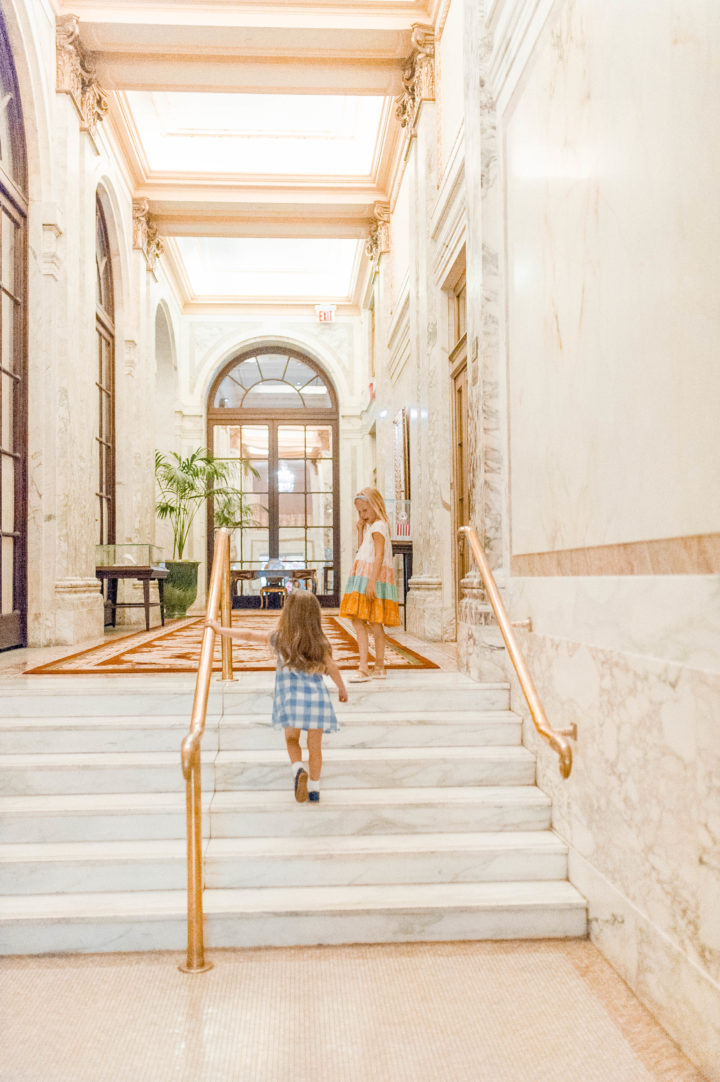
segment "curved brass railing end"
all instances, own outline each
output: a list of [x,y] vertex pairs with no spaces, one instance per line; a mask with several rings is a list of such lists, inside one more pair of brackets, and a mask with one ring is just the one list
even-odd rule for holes
[[184,738],[181,745],[181,758],[182,770],[185,781],[190,779],[193,763],[200,745],[202,733],[196,730],[188,733]]

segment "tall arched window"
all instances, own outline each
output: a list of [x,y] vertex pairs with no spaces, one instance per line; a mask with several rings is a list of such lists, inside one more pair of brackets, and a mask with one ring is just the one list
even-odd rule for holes
[[24,645],[26,640],[27,588],[26,560],[27,544],[27,486],[26,473],[27,449],[26,290],[26,232],[27,196],[24,128],[14,65],[4,26],[0,15],[0,568],[0,649]]
[[115,353],[113,279],[107,228],[103,210],[99,197],[96,202],[96,259],[97,283],[96,328],[97,356],[97,402],[96,443],[98,459],[98,477],[96,518],[98,543],[103,544],[115,543],[115,384],[114,361]]
[[[338,475],[338,417],[336,393],[330,382],[311,359],[293,350],[272,347],[242,354],[231,361],[217,377],[210,391],[208,410],[208,445],[216,456],[234,463],[235,486],[251,509],[251,521],[232,532],[232,566],[249,573],[262,571],[270,561],[288,570],[314,570],[317,588],[323,604],[338,604],[339,570]],[[246,460],[253,469],[242,468],[239,460]],[[209,531],[212,548],[212,520]]]

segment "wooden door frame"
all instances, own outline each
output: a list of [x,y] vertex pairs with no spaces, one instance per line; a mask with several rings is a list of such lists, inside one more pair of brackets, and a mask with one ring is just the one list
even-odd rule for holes
[[[459,546],[458,533],[460,526],[469,524],[458,522],[458,454],[456,398],[456,381],[463,371],[467,372],[467,337],[465,333],[449,355],[449,373],[451,393],[451,414],[450,418],[452,446],[452,485],[453,493],[452,506],[453,556],[455,611],[458,616],[460,600],[460,581],[465,576],[460,574],[460,562],[463,558]],[[463,435],[463,444],[466,448],[467,456],[468,414],[466,396]],[[467,493],[467,468],[463,472],[465,483],[465,496]],[[466,377],[466,395],[468,385]]]

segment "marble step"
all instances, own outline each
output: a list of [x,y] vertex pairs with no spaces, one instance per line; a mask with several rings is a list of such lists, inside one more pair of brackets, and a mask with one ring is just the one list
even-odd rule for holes
[[[66,676],[57,678],[51,686],[43,685],[43,677],[28,677],[20,685],[15,681],[12,686],[3,685],[0,701],[0,719],[37,717],[66,720],[72,718],[94,718],[108,716],[156,718],[169,717],[191,717],[195,686],[188,684],[186,690],[176,690],[162,685],[137,688],[133,677],[127,678],[123,684],[116,686],[100,675],[84,691],[78,679]],[[208,717],[216,717],[222,713],[222,691],[213,687],[208,699]],[[67,690],[69,681],[74,690]]]
[[[244,838],[262,836],[311,837],[331,834],[338,836],[361,834],[459,832],[534,831],[550,828],[551,800],[535,786],[365,789],[361,790],[323,790],[321,804],[296,804],[289,786],[286,790],[213,793],[203,790],[203,832],[216,838]],[[0,797],[1,842],[11,844],[152,840],[182,840],[185,836],[185,793],[180,791],[165,793],[115,793]]]
[[[535,780],[535,758],[525,747],[440,747],[335,749],[328,738],[323,749],[322,787],[324,791],[339,789],[389,788],[393,786],[409,786],[532,785]],[[215,792],[236,791],[251,789],[286,789],[292,780],[285,750],[247,750],[238,752],[220,752],[215,761]]]
[[214,839],[208,844],[205,861],[205,883],[207,888],[246,888],[296,886],[433,883],[564,879],[567,875],[567,845],[551,831],[517,832],[341,836],[337,837],[319,836],[308,840],[287,838]]
[[[82,718],[22,717],[0,719],[0,754],[177,751],[188,728],[189,717],[90,716]],[[332,737],[332,747],[387,747],[479,745],[508,746],[521,744],[521,720],[510,711],[426,711],[395,711],[388,715],[363,710],[342,718],[341,728]],[[225,719],[209,718],[203,740],[203,753],[210,756],[218,750],[276,749],[283,739],[270,724],[269,715],[235,715]]]
[[[323,785],[327,788],[388,787],[394,785],[424,785],[435,786],[499,784],[531,785],[535,778],[535,759],[527,749],[520,747],[488,747],[352,749],[329,749],[323,751]],[[179,751],[171,752],[14,755],[0,756],[0,789],[8,795],[42,795],[79,793],[172,792],[184,788]],[[286,789],[292,780],[285,749],[218,753],[214,758],[207,755],[203,757],[203,785],[221,791],[250,788],[267,789]]]
[[549,798],[535,786],[479,786],[444,788],[323,789],[320,805],[296,804],[290,790],[217,792],[212,799],[212,838],[239,838],[261,836],[311,837],[330,834],[336,835],[377,834],[408,832],[484,832],[526,830],[544,830],[550,827],[551,805]]
[[[427,710],[451,712],[456,711],[508,710],[510,706],[508,683],[475,683],[460,674],[439,673],[429,679],[403,673],[403,680],[390,678],[386,681],[372,681],[360,684],[348,684],[349,701],[343,704],[337,703],[337,694],[333,686],[328,683],[333,701],[337,706],[339,718],[357,713],[375,711],[387,715],[396,712],[410,712]],[[223,693],[223,717],[250,714],[269,714],[272,708],[272,682],[266,688],[244,689],[239,685],[227,684]],[[457,677],[453,681],[446,677]]]
[[[474,745],[483,746],[507,746],[520,745],[522,740],[522,720],[509,710],[462,710],[449,711],[427,710],[382,712],[358,711],[350,715],[339,714],[339,730],[325,740],[326,748],[445,747]],[[237,715],[223,718],[219,730],[219,744],[222,751],[252,749],[277,748],[280,735],[269,723],[267,716],[241,718]]]
[[[19,844],[48,842],[59,843],[82,841],[123,840],[184,839],[186,828],[185,791],[180,789],[169,793],[118,793],[0,797],[0,820],[2,824],[1,842]],[[203,833],[207,836],[210,830],[209,809],[212,794],[203,790]]]
[[[551,831],[521,832],[315,837],[311,842],[290,838],[213,839],[205,845],[205,883],[208,888],[243,888],[398,883],[425,883],[564,879],[567,873],[567,846]],[[186,883],[186,849],[184,841],[142,841],[128,842],[51,843],[28,845],[0,845],[0,895],[183,889]]]
[[[61,719],[76,717],[101,717],[111,714],[126,717],[190,717],[194,693],[193,674],[179,674],[169,677],[116,677],[99,675],[91,676],[30,676],[3,683],[0,699],[0,718],[47,717]],[[396,712],[474,710],[509,710],[509,684],[503,682],[479,684],[462,674],[427,670],[421,673],[404,671],[390,674],[388,680],[348,685],[349,703],[337,705],[341,714],[371,712],[392,713]],[[268,715],[272,706],[274,673],[241,673],[231,684],[213,680],[208,701],[208,716]],[[337,701],[334,686],[328,682],[333,698]]]
[[[15,755],[0,756],[0,790],[8,795],[43,795],[84,793],[163,792],[185,791],[179,748],[176,752],[61,754]],[[214,769],[212,757],[204,756],[202,771],[203,787],[213,788],[214,783]]]
[[[587,934],[586,902],[568,882],[516,882],[508,883],[473,883],[302,887],[237,890],[231,889],[205,890],[206,948],[421,941],[577,937]],[[0,899],[0,954],[40,954],[50,952],[102,952],[106,951],[183,950],[186,942],[186,899],[184,890],[99,894],[27,895]]]

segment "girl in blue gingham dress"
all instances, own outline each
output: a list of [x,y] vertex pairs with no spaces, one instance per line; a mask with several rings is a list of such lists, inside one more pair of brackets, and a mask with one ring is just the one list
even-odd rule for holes
[[[277,664],[273,704],[272,725],[284,729],[286,744],[293,772],[295,798],[299,803],[307,800],[316,803],[320,800],[319,783],[322,765],[322,734],[337,731],[337,720],[323,674],[327,673],[336,685],[341,703],[347,701],[347,692],[339,669],[333,659],[330,644],[322,630],[320,605],[316,597],[308,591],[295,590],[289,594],[276,627],[272,633],[225,627],[212,620],[206,621],[215,631],[232,638],[269,645],[277,657]],[[307,731],[308,769],[303,766],[300,733]]]

